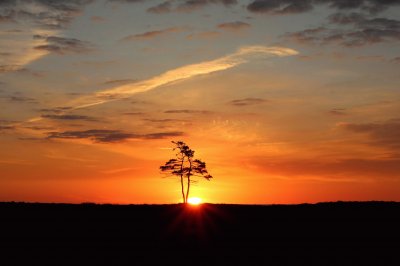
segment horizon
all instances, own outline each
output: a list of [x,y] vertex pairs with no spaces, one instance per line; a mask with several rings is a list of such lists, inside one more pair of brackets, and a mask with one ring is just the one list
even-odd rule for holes
[[179,176],[165,177],[159,167],[175,156],[172,141],[183,141],[195,151],[194,158],[205,162],[212,179],[198,178],[190,192],[190,197],[198,197],[203,203],[252,205],[285,204],[314,204],[324,202],[400,201],[400,48],[400,2],[392,1],[363,0],[348,4],[342,1],[290,0],[204,0],[199,1],[179,0],[79,0],[68,2],[30,0],[0,2],[0,144],[0,202],[41,202],[115,204],[175,204],[182,201]]
[[371,200],[369,201],[331,201],[310,203],[306,202],[300,203],[286,203],[256,204],[234,203],[215,203],[203,202],[199,204],[184,203],[180,202],[176,203],[160,203],[156,204],[148,203],[111,203],[82,202],[78,203],[58,202],[38,202],[0,201],[0,204],[19,204],[36,205],[34,204],[43,205],[85,205],[92,206],[90,205],[108,206],[112,205],[113,206],[174,206],[178,205],[185,206],[188,208],[202,208],[202,205],[218,205],[241,206],[289,206],[312,205],[337,204],[372,204],[376,203],[381,204],[387,204],[389,203],[400,204],[400,201],[387,201]]

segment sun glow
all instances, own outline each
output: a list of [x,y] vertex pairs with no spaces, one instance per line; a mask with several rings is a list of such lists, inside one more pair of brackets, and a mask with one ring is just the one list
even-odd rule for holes
[[198,197],[192,197],[188,199],[188,203],[191,205],[198,205],[202,203],[202,199]]

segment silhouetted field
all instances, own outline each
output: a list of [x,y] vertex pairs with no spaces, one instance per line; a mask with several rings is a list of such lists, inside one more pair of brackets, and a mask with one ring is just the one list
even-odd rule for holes
[[198,207],[179,205],[138,205],[50,204],[0,203],[0,265],[191,265],[318,265],[322,266],[337,265],[400,265],[400,203],[384,202],[339,202],[315,204],[258,206],[254,205],[222,205],[204,204]]

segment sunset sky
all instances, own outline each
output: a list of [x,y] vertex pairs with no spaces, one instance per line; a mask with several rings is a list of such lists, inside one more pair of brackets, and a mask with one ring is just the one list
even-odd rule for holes
[[294,203],[347,200],[400,200],[400,1],[394,0],[78,0],[64,1],[36,0],[1,0],[0,8],[0,201],[130,203],[175,203],[181,200],[179,179],[172,177],[163,177],[158,167],[174,156],[171,140],[183,140],[196,152],[194,156],[206,162],[213,181],[199,180],[190,194],[211,203],[240,203],[247,204]]

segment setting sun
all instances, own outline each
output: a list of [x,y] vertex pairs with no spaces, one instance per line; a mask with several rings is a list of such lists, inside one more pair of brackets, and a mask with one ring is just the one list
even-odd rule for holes
[[192,197],[188,199],[188,203],[192,205],[198,205],[202,203],[202,199],[198,197]]

